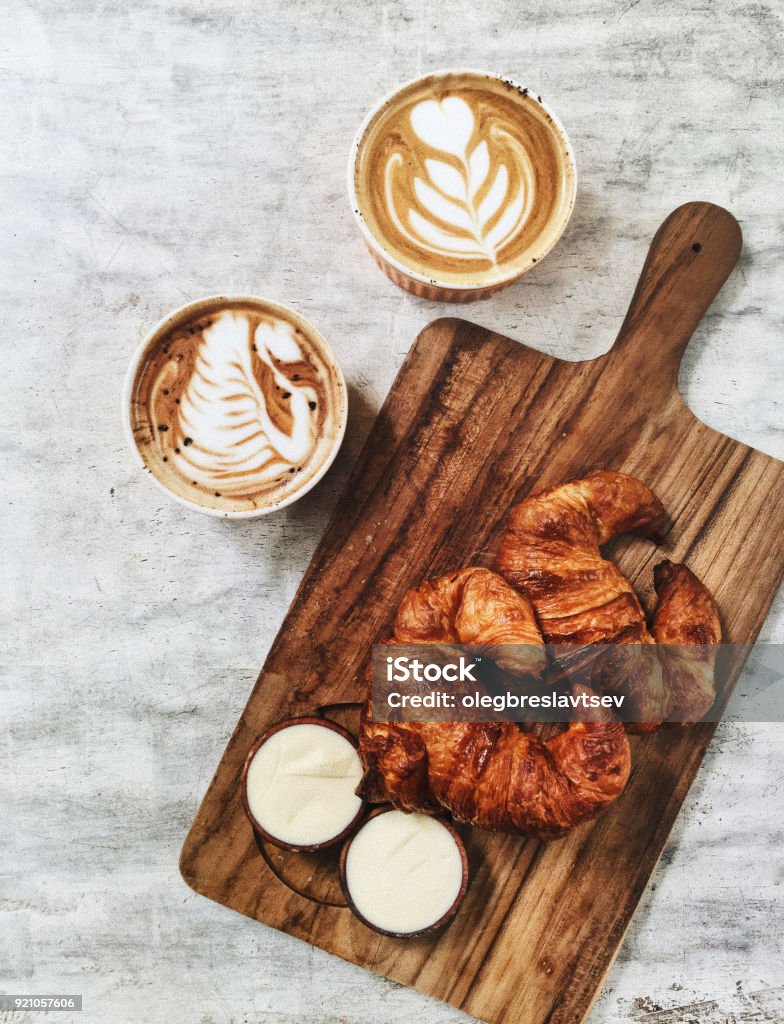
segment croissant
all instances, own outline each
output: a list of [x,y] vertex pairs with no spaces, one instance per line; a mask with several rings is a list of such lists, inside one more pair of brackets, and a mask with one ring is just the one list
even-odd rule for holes
[[[360,753],[365,771],[357,792],[371,803],[387,801],[404,810],[430,812],[449,811],[455,820],[493,831],[502,831],[553,839],[600,813],[623,792],[631,767],[629,745],[622,724],[612,721],[572,723],[565,732],[544,742],[512,723],[374,723],[369,688],[360,723]],[[501,655],[499,663],[519,672],[523,665],[509,661],[503,644],[526,644],[525,666],[534,673],[544,670],[545,654],[529,602],[499,577],[485,569],[469,568],[428,582],[408,592],[398,610],[392,640],[398,643],[475,643],[485,647],[489,657]]]
[[640,481],[620,473],[602,470],[525,499],[510,512],[496,557],[496,571],[531,600],[544,638],[548,644],[627,642],[652,642],[643,611],[631,584],[613,563],[603,558],[598,547],[620,534],[631,533],[650,537],[659,534],[667,518],[660,500]]
[[[590,680],[605,692],[625,694],[627,716],[636,719],[635,731],[645,731],[673,717],[683,721],[700,719],[715,701],[715,649],[689,647],[679,653],[670,646],[660,649],[653,644],[718,644],[722,636],[716,604],[706,587],[685,566],[663,561],[654,571],[658,603],[650,632],[641,605],[631,585],[614,564],[603,558],[598,546],[625,532],[656,538],[666,521],[665,509],[654,493],[640,481],[621,473],[601,470],[526,499],[511,511],[496,557],[496,569],[530,599],[547,644],[614,644],[619,648],[601,652],[600,667]],[[582,656],[579,651],[561,659],[576,674]]]
[[715,664],[722,633],[717,604],[707,588],[685,565],[664,561],[654,568],[654,585],[659,601],[652,620],[652,632],[657,643],[664,646],[659,648],[668,690],[667,720],[685,723],[700,720],[715,702]]
[[[656,537],[667,519],[659,499],[641,481],[617,472],[599,471],[528,498],[511,511],[495,564],[504,579],[488,570],[468,567],[408,591],[398,610],[391,643],[477,643],[501,669],[534,678],[544,675],[547,648],[541,643],[574,645],[572,653],[556,647],[558,662],[569,668],[573,691],[586,690],[580,671],[589,668],[598,644],[603,656],[589,678],[605,692],[623,693],[642,731],[667,720],[689,721],[701,718],[713,703],[716,645],[722,640],[718,609],[709,591],[686,566],[665,561],[656,566],[654,582],[658,600],[650,631],[636,593],[614,564],[601,556],[600,545],[623,532]],[[571,723],[565,732],[544,742],[511,723],[377,723],[372,720],[369,670],[367,696],[360,719],[360,752],[365,770],[358,792],[370,802],[389,801],[403,810],[436,813],[447,809],[456,820],[487,829],[553,839],[599,814],[622,793],[630,772],[630,750],[623,726],[614,720]]]
[[484,568],[468,567],[425,583],[405,595],[398,610],[395,625],[395,642],[406,644],[437,643],[457,643],[477,646],[503,670],[518,675],[540,676],[548,664],[541,633],[537,624],[532,606],[527,597],[513,589],[496,574]]

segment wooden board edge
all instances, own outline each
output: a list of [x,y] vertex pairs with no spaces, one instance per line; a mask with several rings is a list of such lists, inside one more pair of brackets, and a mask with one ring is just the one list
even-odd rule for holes
[[685,790],[684,797],[680,802],[666,830],[660,838],[660,845],[654,861],[644,881],[636,895],[630,901],[626,909],[626,920],[617,938],[612,945],[606,947],[610,953],[603,970],[583,1008],[576,1010],[581,1015],[574,1019],[574,1024],[584,1024],[604,989],[609,975],[618,957],[643,898],[650,887],[654,875],[660,863],[676,824],[682,813],[684,803],[696,780],[720,722],[714,723],[702,723],[713,727],[705,730],[704,738],[700,742],[702,747],[692,775]]

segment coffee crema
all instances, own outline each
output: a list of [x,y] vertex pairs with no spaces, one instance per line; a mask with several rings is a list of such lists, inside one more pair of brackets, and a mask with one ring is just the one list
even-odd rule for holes
[[184,500],[219,513],[251,512],[285,504],[307,488],[326,470],[342,438],[346,419],[346,397],[344,379],[324,339],[292,311],[260,300],[215,299],[189,306],[155,334],[138,364],[130,393],[129,413],[132,437],[146,467],[165,487]]
[[355,210],[373,251],[374,242],[382,255],[427,282],[469,288],[498,287],[518,277],[551,249],[564,229],[573,207],[576,182],[572,153],[564,131],[538,97],[505,79],[476,72],[441,72],[405,85],[372,114],[358,137],[350,174]]

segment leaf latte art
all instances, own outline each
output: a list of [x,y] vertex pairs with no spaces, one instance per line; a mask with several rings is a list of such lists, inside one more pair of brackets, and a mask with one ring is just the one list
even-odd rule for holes
[[[425,100],[415,105],[410,114],[412,129],[416,136],[434,155],[425,158],[424,165],[429,180],[415,175],[410,190],[399,182],[407,161],[399,150],[389,157],[385,178],[385,197],[392,219],[400,232],[425,251],[452,259],[477,260],[497,265],[499,252],[524,228],[531,211],[534,189],[533,168],[525,150],[515,136],[500,126],[489,124],[487,136],[470,148],[476,131],[474,114],[466,101],[458,96],[447,96],[441,101]],[[407,196],[410,204],[403,212],[397,208]]]
[[190,499],[215,508],[252,509],[279,502],[314,476],[323,466],[341,433],[345,411],[342,377],[313,340],[294,321],[248,308],[218,308],[198,319],[184,323],[162,338],[141,371],[134,398],[139,423],[134,429],[135,441],[147,465],[168,487]]
[[568,143],[560,127],[537,99],[505,80],[472,72],[438,73],[403,87],[373,114],[357,142],[352,184],[361,225],[385,260],[391,258],[398,268],[419,275],[424,281],[470,288],[509,281],[520,275],[547,252],[565,227],[574,199],[574,171]]

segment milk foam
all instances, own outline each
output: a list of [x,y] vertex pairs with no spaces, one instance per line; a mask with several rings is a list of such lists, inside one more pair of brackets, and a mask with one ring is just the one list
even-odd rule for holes
[[[409,119],[414,134],[430,155],[423,161],[428,178],[413,177],[413,203],[398,184],[399,171],[405,166],[405,157],[397,151],[389,157],[385,179],[385,196],[390,215],[401,233],[425,251],[452,259],[488,261],[497,266],[500,252],[509,241],[523,230],[530,214],[534,195],[532,169],[528,155],[511,133],[489,123],[484,138],[476,139],[477,121],[471,106],[461,96],[446,96],[443,100],[427,99],[414,104]],[[496,143],[501,139],[507,144],[502,150]],[[513,160],[513,177],[507,164]],[[444,155],[454,159],[445,162]]]
[[[190,380],[181,398],[179,409],[180,444],[171,457],[182,476],[226,494],[267,484],[308,458],[316,443],[316,419],[310,405],[315,397],[312,387],[293,380],[286,374],[286,363],[296,363],[304,357],[292,326],[285,321],[263,321],[253,330],[247,313],[226,311],[215,315],[212,325],[204,330]],[[252,359],[257,358],[269,369],[274,384],[286,394],[292,421],[289,431],[278,428],[270,415],[268,398],[258,383]]]

